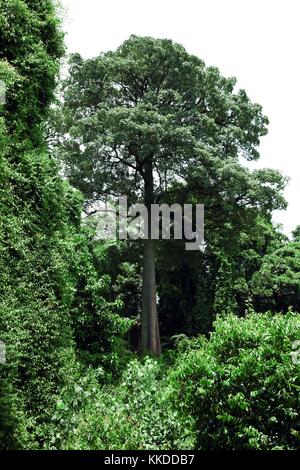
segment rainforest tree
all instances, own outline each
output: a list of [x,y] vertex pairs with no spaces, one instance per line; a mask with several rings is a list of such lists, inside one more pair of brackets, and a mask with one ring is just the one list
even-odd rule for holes
[[[102,199],[106,194],[116,196],[125,195],[133,202],[143,202],[148,209],[164,195],[176,180],[186,180],[193,170],[201,169],[202,183],[216,176],[215,167],[225,161],[235,163],[241,155],[249,160],[258,158],[256,147],[259,143],[259,138],[266,133],[267,120],[258,104],[252,104],[243,90],[235,92],[235,78],[223,78],[216,67],[207,67],[200,59],[187,53],[183,47],[168,40],[132,36],[114,52],[105,53],[94,59],[84,60],[77,54],[72,56],[70,64],[70,74],[64,86],[59,143],[58,147],[71,183],[83,191],[87,200]],[[141,334],[143,351],[159,355],[160,343],[156,301],[155,256],[154,241],[149,239],[144,241],[143,268],[143,298]]]

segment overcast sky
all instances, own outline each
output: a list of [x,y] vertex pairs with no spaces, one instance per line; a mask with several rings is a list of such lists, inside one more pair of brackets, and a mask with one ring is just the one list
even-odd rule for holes
[[300,154],[298,142],[300,135],[300,50],[300,0],[121,0],[62,0],[65,11],[65,29],[67,33],[66,40],[69,52],[78,52],[84,57],[93,57],[104,51],[115,49],[132,34],[168,38],[180,43],[191,53],[200,57],[209,65],[217,66],[224,76],[235,76],[238,80],[238,86],[245,89],[252,101],[260,103],[270,120],[269,134],[263,138],[260,148],[261,160],[250,167],[274,167],[291,178],[285,194],[289,204],[288,210],[279,212],[274,215],[274,221],[283,224],[284,230],[288,235],[300,222],[299,206],[300,182]]

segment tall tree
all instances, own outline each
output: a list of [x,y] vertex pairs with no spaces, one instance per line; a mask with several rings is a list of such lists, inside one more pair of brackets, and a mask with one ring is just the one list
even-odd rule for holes
[[[147,208],[160,199],[175,181],[189,179],[192,169],[201,169],[202,182],[218,177],[214,170],[223,160],[235,163],[241,155],[249,160],[258,158],[257,146],[261,135],[266,134],[266,120],[259,105],[252,104],[243,90],[235,92],[236,79],[222,77],[216,67],[208,67],[198,58],[187,53],[183,47],[168,40],[132,36],[114,52],[105,53],[94,59],[84,60],[77,54],[72,56],[70,63],[70,73],[64,87],[60,133],[58,149],[71,182],[83,191],[87,199],[100,199],[105,195],[127,195],[131,202],[143,201]],[[155,249],[153,240],[144,240],[143,298],[141,338],[143,351],[159,355],[160,345],[156,301],[155,262]]]

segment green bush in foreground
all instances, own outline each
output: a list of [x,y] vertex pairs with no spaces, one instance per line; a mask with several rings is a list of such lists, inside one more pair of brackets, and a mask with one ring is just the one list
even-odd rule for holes
[[108,450],[157,449],[192,449],[194,444],[193,437],[190,432],[191,426],[191,420],[188,416],[180,417],[178,412],[169,400],[169,390],[165,368],[156,360],[146,358],[142,363],[137,360],[133,360],[126,369],[119,384],[114,386],[103,386],[100,390],[96,371],[91,369],[85,377],[79,374],[77,384],[71,384],[65,390],[57,404],[57,410],[53,418],[53,432],[49,448]]
[[174,390],[173,400],[183,415],[190,415],[194,417],[194,431],[196,435],[196,449],[257,449],[261,450],[284,449],[300,449],[300,367],[293,358],[293,343],[300,339],[300,316],[290,312],[286,315],[252,314],[241,320],[233,316],[218,319],[210,339],[199,338],[193,342],[185,343],[185,351],[180,356],[170,379]]
[[116,449],[131,450],[138,449],[169,450],[257,449],[261,450],[284,449],[300,449],[300,365],[295,364],[298,357],[294,342],[300,340],[300,315],[290,312],[285,315],[258,314],[253,313],[242,319],[235,316],[219,317],[209,340],[203,337],[192,340],[182,339],[178,344],[174,362],[173,353],[169,353],[160,361],[147,358],[141,362],[135,359],[129,363],[118,384],[100,386],[103,370],[92,368],[73,371],[69,386],[65,388],[57,404],[57,410],[52,419],[51,441],[47,447],[53,449],[99,449],[112,450]]

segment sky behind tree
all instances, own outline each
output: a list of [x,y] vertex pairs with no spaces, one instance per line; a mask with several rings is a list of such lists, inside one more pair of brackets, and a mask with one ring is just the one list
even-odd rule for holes
[[66,44],[70,53],[79,52],[84,58],[93,57],[104,51],[115,49],[132,34],[171,39],[183,45],[188,52],[196,55],[205,61],[206,65],[217,66],[224,76],[235,76],[238,80],[238,87],[246,90],[251,100],[262,105],[265,113],[270,119],[269,134],[262,139],[260,147],[261,159],[257,162],[247,164],[251,168],[271,167],[279,170],[290,179],[285,195],[289,205],[287,211],[281,211],[274,214],[274,222],[283,224],[284,231],[288,234],[300,223],[300,219],[298,206],[300,189],[300,152],[298,142],[300,131],[299,111],[300,107],[300,60],[299,55],[300,33],[299,25],[300,7],[300,0],[153,0],[149,1],[141,0],[62,0],[65,18]]

